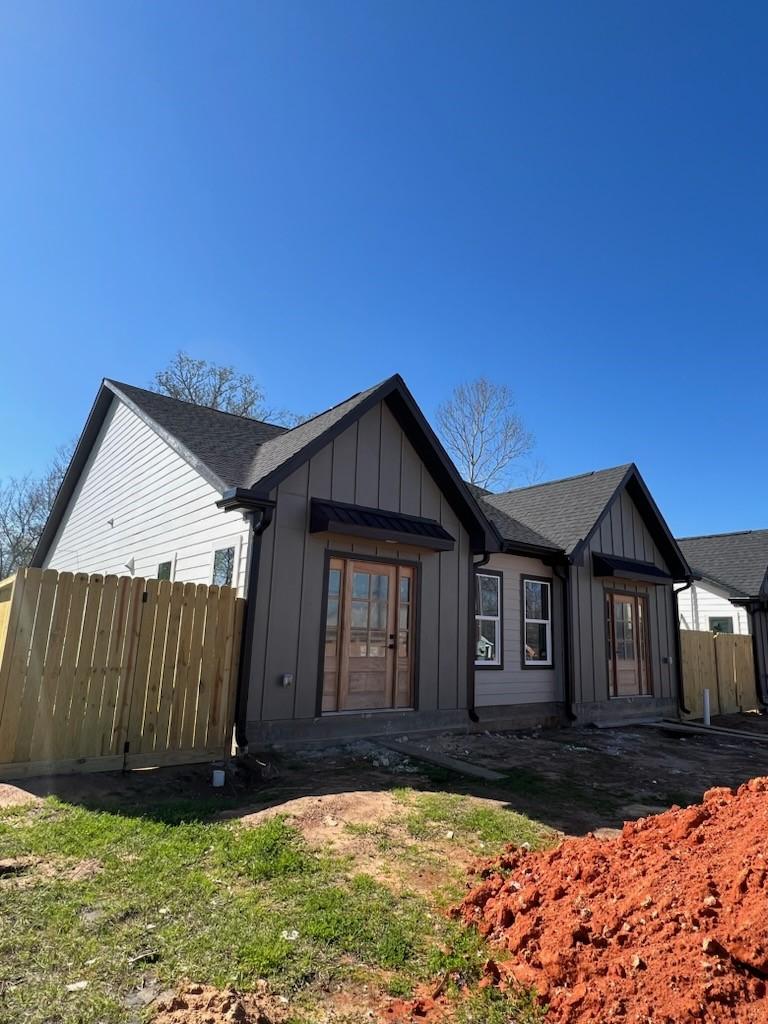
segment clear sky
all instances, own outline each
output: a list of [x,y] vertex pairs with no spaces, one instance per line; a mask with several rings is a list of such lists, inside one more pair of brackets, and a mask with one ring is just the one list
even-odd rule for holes
[[0,476],[40,470],[54,447],[78,433],[103,375],[143,385],[179,348],[253,372],[274,405],[314,412],[398,370],[428,415],[457,382],[482,374],[512,385],[549,479],[634,459],[675,532],[688,534],[768,526],[766,410],[768,377],[768,4],[752,3],[506,0],[254,0],[221,2],[5,0],[0,7],[0,342],[1,346]]

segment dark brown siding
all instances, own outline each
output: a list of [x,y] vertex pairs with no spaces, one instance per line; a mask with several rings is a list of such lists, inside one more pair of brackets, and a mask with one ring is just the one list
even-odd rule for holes
[[[664,702],[676,699],[675,648],[674,630],[676,626],[671,585],[654,586],[613,578],[603,580],[594,578],[592,572],[592,553],[604,553],[653,563],[660,568],[668,568],[633,500],[623,491],[614,501],[584,553],[583,564],[574,567],[571,574],[572,619],[574,634],[574,689],[576,703],[593,704],[609,701],[609,693],[605,607],[605,588],[645,593],[648,599],[650,658],[653,683],[653,697]],[[616,713],[620,713],[621,699],[611,703]]]
[[762,700],[768,691],[768,611],[755,611],[750,616],[751,629],[754,635],[755,661],[755,667],[758,697]]
[[[272,496],[278,501],[274,521],[263,537],[257,598],[253,668],[250,683],[248,713],[249,722],[310,719],[316,714],[325,552],[329,550],[420,562],[419,662],[417,668],[417,698],[419,712],[466,708],[468,593],[471,558],[468,535],[385,404],[377,405],[283,482]],[[436,553],[405,546],[400,548],[344,536],[307,533],[311,497],[328,498],[433,518],[441,522],[456,540],[454,551]],[[287,672],[296,676],[293,687],[282,687],[281,678]]]

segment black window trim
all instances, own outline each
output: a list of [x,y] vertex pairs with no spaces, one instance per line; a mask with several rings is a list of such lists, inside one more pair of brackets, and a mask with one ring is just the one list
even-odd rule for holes
[[[520,579],[520,655],[521,669],[527,671],[551,671],[555,668],[554,645],[554,605],[553,601],[554,577],[540,576],[528,573],[522,573]],[[549,660],[545,662],[527,662],[525,655],[525,646],[526,642],[525,635],[526,618],[525,597],[525,585],[528,581],[533,582],[546,583],[549,587]]]
[[[484,566],[474,570],[474,577],[483,575],[496,577],[499,581],[499,613],[498,617],[499,629],[498,643],[499,651],[499,663],[491,663],[484,661],[479,661],[473,657],[475,670],[486,671],[502,671],[504,667],[504,638],[503,633],[504,621],[503,587],[504,575],[503,571],[490,569]],[[475,604],[473,619],[473,634],[470,639],[474,653],[476,649],[476,633],[478,617],[487,618],[489,616],[478,616]],[[476,584],[472,591],[476,596],[477,590]]]

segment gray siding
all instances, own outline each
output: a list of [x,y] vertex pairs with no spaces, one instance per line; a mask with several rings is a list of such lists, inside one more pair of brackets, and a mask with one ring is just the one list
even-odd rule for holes
[[[563,660],[562,583],[552,574],[552,569],[536,559],[508,554],[495,554],[489,561],[486,568],[503,573],[502,603],[503,668],[479,668],[475,673],[475,699],[477,708],[558,702],[563,700]],[[553,668],[522,668],[521,660],[521,580],[523,576],[545,577],[552,580],[552,614]]]
[[[584,552],[583,564],[571,568],[570,589],[572,603],[574,694],[577,703],[594,704],[611,701],[612,711],[619,715],[625,698],[611,699],[609,693],[605,604],[605,589],[644,593],[648,599],[650,654],[652,681],[652,695],[657,701],[670,702],[676,699],[675,631],[677,627],[671,585],[654,586],[615,578],[597,579],[592,576],[592,553],[602,553],[651,562],[661,568],[668,568],[637,508],[626,492],[622,492],[613,501],[607,514]],[[632,706],[649,698],[632,699]]]
[[[274,521],[263,537],[256,606],[253,665],[249,687],[248,719],[250,723],[308,720],[317,710],[325,556],[327,550],[420,563],[416,696],[418,712],[454,711],[467,706],[467,663],[469,579],[471,558],[468,535],[386,405],[374,407],[278,486],[272,496],[277,503]],[[413,547],[396,547],[341,535],[312,534],[308,533],[310,498],[328,498],[438,519],[457,540],[453,552],[433,553]],[[295,675],[294,686],[286,688],[280,684],[284,673]]]

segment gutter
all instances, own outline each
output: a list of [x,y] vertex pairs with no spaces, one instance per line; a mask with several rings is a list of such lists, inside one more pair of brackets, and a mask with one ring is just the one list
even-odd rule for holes
[[239,510],[244,513],[249,522],[251,534],[247,571],[246,608],[241,645],[235,701],[235,741],[239,754],[246,754],[248,750],[247,722],[249,685],[253,658],[256,608],[262,535],[272,522],[276,503],[272,500],[238,488],[225,494],[216,504],[225,511]]
[[569,591],[570,573],[570,562],[554,564],[552,569],[557,577],[561,581],[562,591],[563,641],[564,679],[564,700],[566,716],[570,722],[576,721],[578,717],[574,710],[574,695],[575,691],[573,670],[572,634]]
[[678,589],[672,587],[673,597],[673,607],[675,618],[674,639],[676,667],[678,706],[681,714],[692,714],[685,704],[684,687],[682,672],[682,654],[680,634],[680,616],[678,598],[679,594],[691,588],[695,578],[691,576],[687,578],[685,585]]
[[[472,563],[472,570],[469,581],[468,624],[469,628],[467,650],[467,711],[469,719],[474,723],[478,723],[479,719],[475,704],[475,649],[473,639],[476,627],[475,616],[475,574],[478,569],[486,565],[490,559],[490,553],[486,551],[480,560]],[[499,642],[503,642],[501,637]]]

